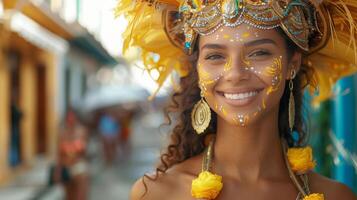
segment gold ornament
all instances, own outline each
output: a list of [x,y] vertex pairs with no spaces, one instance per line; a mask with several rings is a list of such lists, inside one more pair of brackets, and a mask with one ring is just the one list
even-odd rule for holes
[[289,100],[289,122],[290,134],[291,132],[292,134],[295,121],[295,102],[293,92],[293,79],[294,79],[296,74],[295,70],[293,70],[291,76],[291,78],[289,82],[290,95]]
[[211,111],[209,106],[205,100],[204,101],[202,90],[201,93],[201,100],[197,103],[195,105],[192,111],[191,116],[192,126],[198,134],[200,134],[204,132],[209,125],[211,118]]

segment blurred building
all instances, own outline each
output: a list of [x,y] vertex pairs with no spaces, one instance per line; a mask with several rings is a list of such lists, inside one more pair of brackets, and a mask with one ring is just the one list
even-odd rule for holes
[[[58,128],[67,107],[82,98],[88,86],[87,82],[89,77],[93,76],[99,68],[114,65],[118,62],[107,52],[93,34],[74,20],[70,24],[62,15],[66,7],[61,6],[61,1],[2,0],[1,4],[0,45],[1,49],[0,56],[0,140],[0,184],[8,181],[17,166],[32,166],[39,155],[44,155],[48,159],[54,158],[56,154]],[[76,4],[76,1],[67,1]]]
[[[318,164],[316,170],[320,173],[326,176],[346,184],[357,193],[357,126],[356,122],[357,110],[356,102],[357,96],[357,73],[339,80],[335,85],[332,98],[316,106],[308,106],[311,115],[308,119],[310,128],[311,135],[310,142],[314,147],[315,157]],[[309,99],[309,95],[305,96]]]

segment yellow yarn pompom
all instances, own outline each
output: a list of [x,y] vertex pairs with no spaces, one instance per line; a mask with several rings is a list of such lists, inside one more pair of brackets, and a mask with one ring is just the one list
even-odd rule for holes
[[307,172],[307,171],[311,170],[315,167],[316,163],[313,159],[312,151],[311,147],[306,147],[304,148],[289,148],[287,153],[287,157],[292,170],[296,173],[302,174]]
[[194,179],[192,183],[191,193],[194,198],[203,199],[214,199],[217,197],[221,190],[223,186],[222,179],[222,177],[218,175],[210,173],[209,171],[204,171],[199,174],[198,178]]
[[316,193],[312,193],[314,194],[311,194],[307,196],[305,196],[303,200],[324,200],[324,195],[322,194]]

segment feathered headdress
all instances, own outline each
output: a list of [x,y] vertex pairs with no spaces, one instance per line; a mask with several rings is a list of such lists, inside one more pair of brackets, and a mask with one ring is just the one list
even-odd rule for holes
[[309,84],[314,88],[319,87],[319,95],[315,98],[315,102],[324,100],[332,96],[331,87],[338,79],[351,74],[357,70],[357,53],[356,38],[357,28],[356,24],[357,16],[357,1],[347,0],[120,0],[116,9],[116,15],[125,14],[129,24],[123,35],[124,39],[123,53],[133,46],[141,48],[141,56],[145,67],[150,74],[154,71],[158,72],[159,76],[156,80],[160,88],[163,83],[174,70],[181,76],[187,75],[190,67],[189,56],[198,36],[212,33],[221,26],[237,26],[242,23],[246,23],[258,28],[267,29],[281,27],[291,40],[304,51],[308,54],[306,64],[315,72]]

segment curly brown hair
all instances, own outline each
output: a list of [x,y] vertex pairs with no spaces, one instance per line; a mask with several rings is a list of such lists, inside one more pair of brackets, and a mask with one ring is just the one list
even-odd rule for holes
[[[155,177],[151,177],[145,174],[142,180],[145,187],[145,192],[143,196],[147,193],[147,186],[145,183],[145,178],[155,182],[161,173],[164,173],[171,167],[201,153],[205,150],[205,136],[208,134],[215,134],[217,123],[217,114],[212,111],[212,118],[209,126],[206,130],[204,134],[197,135],[191,125],[191,112],[194,106],[200,99],[200,90],[198,86],[198,75],[196,67],[192,68],[188,75],[180,79],[180,90],[173,93],[170,104],[165,109],[165,116],[168,121],[165,125],[172,125],[172,118],[175,118],[175,124],[170,137],[170,142],[165,152],[160,155],[160,162],[156,169]],[[293,93],[295,102],[295,124],[293,130],[299,132],[299,137],[298,141],[294,141],[288,124],[288,108],[290,93],[289,87],[285,87],[284,92],[279,105],[279,113],[278,126],[280,136],[287,141],[289,147],[305,145],[307,140],[307,132],[302,113],[303,109],[303,90],[310,79],[312,69],[302,62],[300,69],[293,81],[294,85]],[[277,29],[280,34],[284,37],[286,45],[288,60],[291,60],[293,54],[297,51],[301,52],[300,48],[285,35],[281,29]],[[196,66],[198,55],[198,49],[196,45],[194,52],[190,58],[192,66]],[[303,52],[303,62],[307,56]]]

